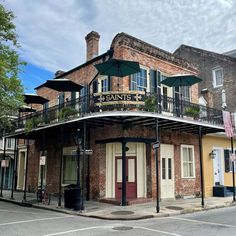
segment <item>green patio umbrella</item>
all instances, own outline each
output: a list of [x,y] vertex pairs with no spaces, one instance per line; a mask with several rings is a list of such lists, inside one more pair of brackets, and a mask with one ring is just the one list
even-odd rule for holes
[[[179,75],[175,75],[167,77],[166,79],[160,82],[160,83],[165,85],[169,87],[176,87],[191,86],[202,81],[202,79],[201,79],[195,75],[191,74],[177,74]],[[183,106],[182,91],[181,94],[181,113],[183,113]]]
[[102,63],[98,64],[95,65],[96,69],[98,70],[99,74],[104,75],[110,76],[123,77],[140,72],[140,67],[138,62],[125,60],[115,59],[110,59]]
[[190,74],[181,74],[179,75],[175,75],[167,77],[166,79],[160,82],[161,83],[169,87],[178,87],[187,86],[191,86],[202,81],[203,80],[194,75]]

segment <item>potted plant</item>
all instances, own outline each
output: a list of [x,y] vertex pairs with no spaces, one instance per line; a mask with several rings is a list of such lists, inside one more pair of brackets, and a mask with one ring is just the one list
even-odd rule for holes
[[59,119],[66,119],[70,117],[74,116],[78,114],[78,111],[74,108],[67,106],[69,107],[64,107],[60,110],[59,115],[58,114]]
[[150,96],[146,98],[145,101],[145,106],[144,104],[145,110],[152,112],[158,111],[157,110],[157,98],[154,96]]
[[191,106],[193,107],[187,107],[184,112],[184,115],[191,117],[193,117],[195,119],[199,117],[200,108],[199,107],[195,107]]
[[30,119],[26,121],[25,127],[26,133],[28,133],[33,129],[37,127],[41,122],[42,124],[42,119],[39,117],[34,117],[30,118]]

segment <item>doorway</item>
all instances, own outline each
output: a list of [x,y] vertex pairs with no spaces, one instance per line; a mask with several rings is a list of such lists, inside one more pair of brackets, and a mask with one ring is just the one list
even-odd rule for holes
[[21,151],[20,149],[19,153],[18,166],[17,177],[18,175],[17,182],[17,189],[20,190],[24,190],[25,175],[26,159],[26,151]]
[[161,150],[160,148],[161,154],[161,198],[163,199],[174,198],[174,147],[173,145],[161,144]]
[[[136,157],[126,157],[126,195],[128,199],[132,199],[137,198],[137,182],[136,169],[137,171],[136,162]],[[121,199],[122,193],[122,157],[116,157],[116,171],[115,176],[116,174],[115,185],[115,198],[117,199]]]
[[213,160],[213,168],[214,182],[214,186],[224,185],[224,180],[223,169],[223,165],[222,150],[220,149],[214,149],[215,155],[214,159]]

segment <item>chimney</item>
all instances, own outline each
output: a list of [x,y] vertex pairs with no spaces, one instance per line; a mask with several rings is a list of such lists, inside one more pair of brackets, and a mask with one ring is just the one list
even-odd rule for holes
[[100,36],[97,32],[93,31],[91,31],[85,38],[87,46],[87,61],[88,61],[97,56],[98,56],[99,50],[99,40]]
[[64,71],[60,70],[59,70],[55,72],[55,77],[58,77],[65,73]]

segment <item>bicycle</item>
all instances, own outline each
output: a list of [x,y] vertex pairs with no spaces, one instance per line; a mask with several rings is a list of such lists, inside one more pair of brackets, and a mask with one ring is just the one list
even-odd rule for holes
[[40,202],[41,202],[46,205],[50,205],[51,197],[51,195],[44,187],[41,192],[41,189],[38,189],[37,194],[37,201]]

